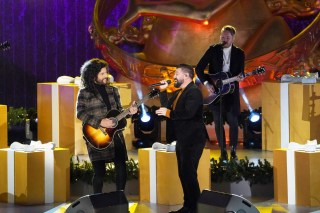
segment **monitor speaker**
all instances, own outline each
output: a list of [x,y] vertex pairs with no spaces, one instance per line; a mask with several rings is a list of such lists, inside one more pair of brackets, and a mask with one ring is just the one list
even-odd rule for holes
[[66,213],[106,213],[104,212],[113,213],[128,213],[129,209],[128,202],[125,195],[123,191],[114,191],[116,192],[105,193],[101,193],[83,196],[75,201],[66,209]]
[[205,213],[209,212],[222,213],[228,212],[235,213],[259,213],[259,211],[251,202],[246,199],[242,197],[237,195],[220,192],[215,191],[203,190],[198,201],[197,207],[198,209],[198,213]]

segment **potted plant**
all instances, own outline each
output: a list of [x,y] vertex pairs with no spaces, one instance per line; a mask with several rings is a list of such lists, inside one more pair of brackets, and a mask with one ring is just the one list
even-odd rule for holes
[[232,160],[225,162],[218,161],[213,158],[211,160],[211,173],[212,189],[218,191],[246,196],[250,196],[273,197],[273,168],[271,164],[265,158],[263,161],[259,159],[257,164],[250,162],[248,158],[246,157],[238,161]]
[[[92,194],[92,178],[94,174],[93,168],[91,163],[87,161],[84,161],[80,164],[78,159],[76,163],[71,158],[70,165],[70,175],[71,191],[72,195],[77,195]],[[138,163],[131,159],[126,162],[127,174],[127,181],[126,190],[128,194],[137,195],[139,190],[138,177],[139,172]],[[104,191],[115,191],[115,174],[114,163],[107,163],[106,166],[106,174],[104,178]]]
[[19,142],[23,143],[27,140],[26,133],[26,122],[28,119],[29,123],[29,130],[33,130],[33,138],[27,138],[30,139],[34,139],[36,136],[36,132],[37,126],[36,121],[37,115],[36,110],[35,108],[31,108],[27,109],[22,107],[9,107],[8,110],[8,141],[8,146],[10,146],[12,142],[16,141]]
[[263,161],[259,159],[257,164],[254,163],[249,161],[247,157],[244,158],[246,159],[241,159],[239,162],[239,167],[240,167],[243,178],[249,182],[251,188],[251,192],[252,196],[269,197],[273,197],[274,192],[273,189],[273,167],[265,158]]

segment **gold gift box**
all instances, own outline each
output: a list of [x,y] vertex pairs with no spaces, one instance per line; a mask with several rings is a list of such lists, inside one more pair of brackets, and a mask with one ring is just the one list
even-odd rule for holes
[[8,147],[8,132],[7,115],[7,106],[5,105],[0,105],[0,148],[4,148]]
[[[182,188],[178,174],[177,161],[175,152],[156,151],[156,185],[151,187],[156,187],[156,195],[158,204],[169,205],[177,205],[183,203],[183,193]],[[140,196],[140,200],[150,202],[150,161],[149,152],[151,151],[150,147],[145,149],[138,149],[139,170]],[[210,170],[210,149],[204,149],[199,163],[198,170],[198,177],[200,188],[200,190],[207,189],[211,189]]]
[[[320,152],[316,152],[294,151],[294,165],[292,166],[294,169],[293,171],[289,170],[289,172],[294,173],[294,178],[288,172],[288,163],[293,163],[293,162],[288,162],[287,158],[288,150],[286,149],[275,149],[274,152],[274,191],[275,201],[283,203],[288,203],[289,196],[292,196],[292,194],[288,194],[288,188],[291,190],[295,186],[295,204],[305,206],[320,206],[320,172],[319,168],[320,162]],[[288,181],[295,180],[292,186],[288,186]]]
[[[45,152],[43,151],[31,152],[9,151],[9,149],[0,149],[0,201],[28,205],[41,204],[46,203],[45,199],[46,183],[45,174],[45,167],[51,168],[53,172],[53,177],[48,177],[53,179],[53,190],[53,202],[66,202],[70,196],[70,165],[69,150],[64,148],[56,148],[53,152],[53,165],[46,165],[45,160]],[[10,162],[9,152],[14,155],[14,162],[13,164],[14,168],[9,168]],[[9,193],[9,188],[13,189],[14,194]],[[12,178],[8,179],[9,174],[15,174]],[[13,173],[9,171],[13,169]]]

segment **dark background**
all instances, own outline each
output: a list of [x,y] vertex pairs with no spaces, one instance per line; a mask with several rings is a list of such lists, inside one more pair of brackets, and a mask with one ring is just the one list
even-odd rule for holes
[[59,76],[66,75],[74,77],[80,75],[79,71],[82,64],[87,60],[93,57],[101,57],[100,51],[94,48],[94,43],[90,38],[88,31],[88,27],[91,23],[95,0],[4,0],[0,0],[0,43],[7,41],[11,44],[11,49],[4,51],[0,51],[0,104],[17,107],[36,107],[36,88],[38,82],[55,82]]

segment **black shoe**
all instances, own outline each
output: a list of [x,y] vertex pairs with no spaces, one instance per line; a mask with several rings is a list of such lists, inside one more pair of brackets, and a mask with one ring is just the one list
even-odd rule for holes
[[231,158],[231,159],[236,160],[238,160],[238,158],[236,154],[236,149],[233,145],[231,148],[231,154],[230,152]]
[[183,207],[176,211],[171,211],[168,213],[189,213],[190,211],[190,209],[184,206]]
[[225,148],[221,150],[220,161],[225,162],[229,161],[228,160],[228,155],[226,149]]

